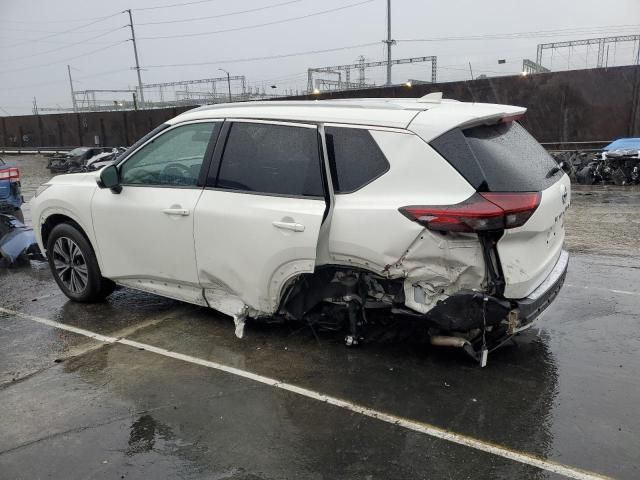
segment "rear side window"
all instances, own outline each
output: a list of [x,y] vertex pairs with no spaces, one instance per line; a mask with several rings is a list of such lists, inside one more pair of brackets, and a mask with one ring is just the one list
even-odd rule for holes
[[455,129],[432,141],[431,145],[478,191],[509,192],[542,191],[555,183],[562,174],[561,170],[547,178],[549,173],[557,164],[543,147],[517,122],[509,122],[495,125],[484,125],[463,130]]
[[216,186],[222,188],[241,191],[292,196],[304,196],[319,197],[323,196],[322,175],[316,128],[301,127],[269,124],[237,122],[231,126],[222,158]]
[[325,132],[329,160],[332,171],[333,188],[336,193],[349,193],[359,189],[385,173],[389,168],[389,163],[368,130],[356,128],[326,127]]

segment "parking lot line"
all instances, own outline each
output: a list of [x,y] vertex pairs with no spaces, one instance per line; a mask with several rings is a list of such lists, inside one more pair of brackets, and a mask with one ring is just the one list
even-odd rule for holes
[[635,292],[623,290],[613,289],[606,288],[602,287],[582,286],[570,284],[563,285],[570,288],[585,289],[591,289],[595,290],[606,291],[614,293],[635,296],[640,296],[640,292]]
[[178,360],[224,372],[321,402],[399,427],[497,456],[577,480],[607,479],[607,476],[551,461],[527,453],[521,452],[465,435],[456,433],[433,425],[397,416],[376,410],[316,391],[284,382],[258,374],[215,362],[171,351],[151,345],[117,337],[106,336],[70,325],[0,307],[0,312],[29,320],[55,328],[82,335],[95,340],[111,344],[120,344]]

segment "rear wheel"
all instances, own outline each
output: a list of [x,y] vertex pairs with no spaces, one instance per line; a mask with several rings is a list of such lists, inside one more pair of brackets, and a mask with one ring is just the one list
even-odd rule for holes
[[102,300],[113,291],[115,284],[102,276],[92,247],[82,233],[73,225],[66,223],[55,226],[48,238],[47,247],[48,261],[55,280],[60,288],[67,297],[77,302],[89,303]]

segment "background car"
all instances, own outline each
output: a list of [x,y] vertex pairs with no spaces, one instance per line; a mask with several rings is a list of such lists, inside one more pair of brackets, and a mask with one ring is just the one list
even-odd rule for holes
[[96,147],[78,147],[65,154],[56,154],[49,158],[47,168],[53,173],[70,173],[83,171],[87,163],[87,161],[94,157],[107,151],[111,152],[112,148]]
[[18,218],[21,222],[24,221],[23,215],[21,209],[24,199],[21,192],[20,173],[19,168],[11,165],[0,158],[0,213],[10,214]]

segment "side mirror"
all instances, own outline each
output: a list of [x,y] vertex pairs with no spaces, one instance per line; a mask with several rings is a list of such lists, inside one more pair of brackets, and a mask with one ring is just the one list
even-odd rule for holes
[[113,193],[118,194],[122,191],[122,187],[120,183],[119,173],[117,167],[114,165],[108,165],[101,170],[99,178],[97,183],[100,188],[109,188]]

